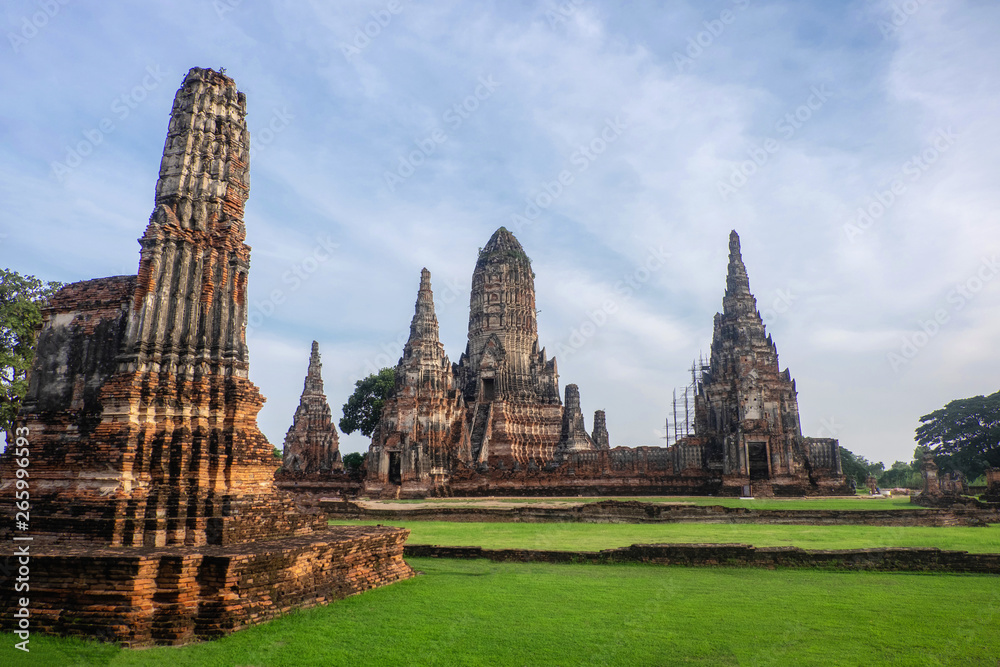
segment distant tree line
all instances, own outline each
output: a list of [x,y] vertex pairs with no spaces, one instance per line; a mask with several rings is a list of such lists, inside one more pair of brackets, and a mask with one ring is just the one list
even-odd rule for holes
[[840,446],[842,468],[845,476],[854,480],[859,488],[863,488],[869,475],[875,478],[880,488],[898,488],[921,489],[923,484],[920,466],[926,448],[918,447],[914,450],[913,459],[909,462],[895,461],[887,470],[884,463],[870,461],[863,456],[857,455]]
[[922,488],[921,462],[926,454],[930,452],[941,473],[961,472],[971,484],[982,484],[986,467],[1000,468],[1000,391],[992,394],[951,401],[942,408],[920,417],[921,425],[916,429],[915,440],[918,444],[910,462],[895,461],[887,470],[882,462],[873,462],[840,447],[843,472],[862,486],[869,475],[874,476],[882,488],[902,487],[914,489]]

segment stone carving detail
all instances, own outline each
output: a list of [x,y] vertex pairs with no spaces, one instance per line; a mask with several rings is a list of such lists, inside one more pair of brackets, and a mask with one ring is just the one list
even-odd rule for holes
[[308,368],[300,401],[291,426],[285,436],[282,469],[287,472],[308,474],[343,469],[339,449],[339,436],[331,417],[331,410],[324,392],[318,341],[313,341]]

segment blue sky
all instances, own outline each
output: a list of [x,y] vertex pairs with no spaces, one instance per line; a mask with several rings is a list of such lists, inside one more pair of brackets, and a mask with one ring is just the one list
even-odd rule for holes
[[[805,434],[835,436],[851,450],[877,460],[909,459],[918,418],[955,398],[994,392],[1000,372],[1000,240],[997,235],[1000,92],[1000,5],[994,2],[594,2],[259,2],[235,0],[89,4],[73,0],[5,2],[0,61],[0,264],[22,272],[65,282],[137,271],[139,238],[149,217],[172,97],[190,66],[225,68],[247,95],[253,151],[246,220],[251,253],[251,376],[268,398],[259,424],[279,447],[297,405],[312,339],[320,341],[328,397],[337,417],[356,380],[379,366],[396,364],[407,331],[423,266],[431,270],[443,345],[454,362],[465,348],[470,280],[478,250],[501,224],[515,231],[535,268],[540,344],[557,357],[561,384],[578,383],[588,427],[595,409],[605,409],[612,445],[661,444],[672,390],[687,384],[692,360],[710,347],[713,314],[722,307],[729,230],[739,231],[751,284],[781,359],[796,379]],[[361,451],[368,443],[358,435],[341,437],[343,451]]]

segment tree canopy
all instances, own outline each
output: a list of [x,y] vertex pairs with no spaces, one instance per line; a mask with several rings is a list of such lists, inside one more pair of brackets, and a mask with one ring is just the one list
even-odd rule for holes
[[0,268],[0,430],[9,431],[12,426],[22,399],[27,390],[27,374],[33,361],[36,328],[41,324],[41,306],[45,299],[57,290],[62,284],[55,282],[46,283],[32,276],[23,276],[15,271]]
[[869,461],[864,457],[853,453],[841,446],[840,449],[842,469],[846,477],[854,479],[859,488],[863,486],[870,473],[877,478],[884,472],[884,464],[880,462],[873,462]]
[[1000,390],[994,394],[950,401],[942,408],[920,417],[921,424],[916,430],[916,439],[919,444],[928,447],[942,470],[949,471],[955,470],[963,472],[970,481],[982,475],[986,467],[1000,467]]
[[372,374],[365,378],[356,382],[355,390],[343,407],[343,417],[339,422],[340,430],[346,434],[360,431],[365,437],[370,437],[379,423],[384,402],[392,393],[395,382],[395,368],[383,368],[376,374]]
[[356,452],[352,452],[344,455],[342,461],[346,469],[360,469],[364,463],[364,454]]

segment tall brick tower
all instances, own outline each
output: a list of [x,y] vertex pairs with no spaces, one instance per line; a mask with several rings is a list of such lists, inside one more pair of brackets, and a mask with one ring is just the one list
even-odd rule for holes
[[142,238],[138,275],[99,279],[69,285],[51,298],[38,339],[38,352],[20,415],[40,453],[34,462],[38,493],[51,493],[55,502],[48,527],[64,541],[77,536],[118,546],[223,543],[238,534],[238,506],[256,497],[272,497],[273,449],[257,427],[256,416],[265,400],[248,378],[248,353],[245,338],[247,283],[250,249],[245,243],[243,212],[249,189],[246,100],[229,77],[209,69],[192,68],[175,96],[149,223]]
[[552,460],[559,442],[562,428],[562,412],[555,359],[546,359],[544,348],[539,350],[535,302],[534,276],[530,260],[513,234],[501,226],[492,236],[479,255],[472,279],[468,343],[456,369],[457,378],[470,412],[472,457],[483,463],[491,457],[511,457],[519,462]]
[[282,471],[307,474],[343,469],[339,448],[339,435],[332,421],[332,413],[325,394],[322,377],[322,367],[318,341],[313,341],[307,373],[299,405],[296,410],[292,425],[285,435]]
[[[247,378],[249,365],[245,339],[247,279],[251,249],[245,244],[244,205],[249,193],[249,137],[246,127],[246,100],[229,77],[212,70],[193,68],[174,99],[150,221],[142,238],[138,279],[129,309],[128,322],[115,373],[101,390],[102,418],[94,439],[108,444],[109,466],[121,472],[119,493],[131,494],[132,502],[115,531],[114,544],[210,543],[224,538],[206,518],[205,508],[233,503],[234,497],[270,493],[275,465],[271,447],[257,427],[256,417],[265,399]],[[210,509],[206,515],[223,514]]]
[[810,476],[822,468],[839,474],[839,454],[834,440],[803,438],[801,433],[795,383],[788,369],[780,370],[775,343],[767,333],[750,288],[737,233],[732,230],[729,240],[729,259],[722,313],[715,316],[709,368],[702,372],[695,404],[695,433],[706,442],[705,466],[733,485],[749,482],[766,495],[773,484],[802,490],[817,483],[819,475]]
[[[0,456],[0,509],[13,517],[17,450],[30,470],[31,518],[16,529],[0,524],[0,545],[23,539],[31,548],[32,630],[105,637],[129,644],[176,643],[221,635],[298,607],[314,605],[411,575],[401,555],[405,531],[329,529],[322,517],[298,513],[292,500],[273,488],[274,452],[255,422],[264,399],[249,379],[245,329],[250,248],[245,243],[243,211],[249,188],[246,101],[230,78],[211,69],[191,68],[175,98],[155,192],[154,209],[142,239],[138,274],[91,280],[64,286],[44,308],[27,394],[17,418],[19,445]],[[0,589],[0,628],[15,629],[13,588]],[[0,568],[16,570],[13,548],[0,546]]]
[[[473,275],[467,349],[462,361],[468,371],[463,388],[466,398],[473,401],[479,400],[545,401],[559,403],[554,361],[545,361],[539,357],[535,300],[534,276],[529,258],[513,234],[501,226],[492,236],[480,253]],[[534,379],[542,371],[541,383]]]
[[396,368],[394,394],[386,402],[369,452],[366,491],[371,494],[390,493],[398,487],[408,495],[425,494],[444,483],[447,475],[457,461],[470,462],[468,430],[464,423],[465,413],[463,397],[456,387],[451,364],[440,341],[438,321],[435,314],[430,272],[423,268],[408,340]]

